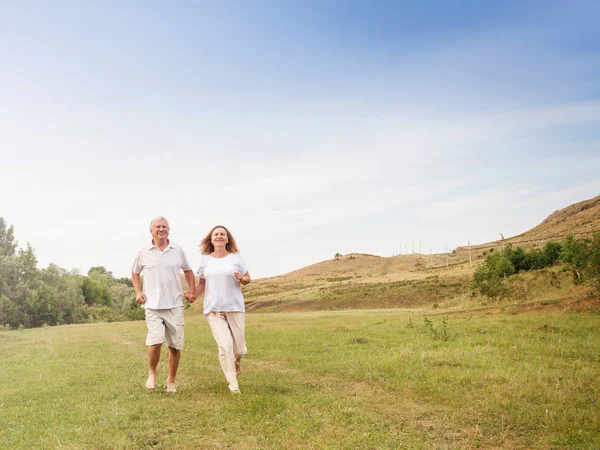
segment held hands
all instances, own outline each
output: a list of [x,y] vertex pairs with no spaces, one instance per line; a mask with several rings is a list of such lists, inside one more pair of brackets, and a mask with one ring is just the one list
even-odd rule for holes
[[136,302],[141,305],[142,304],[146,303],[147,300],[145,294],[143,293],[138,293],[140,294],[136,294]]
[[197,297],[196,293],[191,291],[192,290],[188,290],[184,295],[185,299],[190,303],[194,303]]

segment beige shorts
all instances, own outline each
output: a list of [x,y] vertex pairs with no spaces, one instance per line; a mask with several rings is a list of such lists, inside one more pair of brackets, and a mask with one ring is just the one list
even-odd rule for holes
[[166,342],[167,346],[178,350],[182,349],[184,344],[184,306],[170,309],[145,309],[145,314],[148,331],[146,342],[146,346],[158,345]]

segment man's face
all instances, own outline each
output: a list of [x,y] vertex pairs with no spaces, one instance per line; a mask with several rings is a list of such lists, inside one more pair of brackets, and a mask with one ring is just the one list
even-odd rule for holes
[[169,227],[166,221],[162,220],[158,220],[152,223],[151,230],[152,236],[155,241],[160,240],[167,239],[169,234]]

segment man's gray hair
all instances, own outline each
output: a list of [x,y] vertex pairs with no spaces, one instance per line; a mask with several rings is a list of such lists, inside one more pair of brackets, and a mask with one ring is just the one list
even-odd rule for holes
[[165,217],[161,216],[157,216],[152,219],[150,223],[150,228],[151,230],[154,223],[154,222],[159,221],[165,221],[167,225],[168,228],[170,228],[168,220]]

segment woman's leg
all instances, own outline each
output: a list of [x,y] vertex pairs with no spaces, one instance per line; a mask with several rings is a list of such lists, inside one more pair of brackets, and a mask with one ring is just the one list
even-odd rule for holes
[[235,371],[237,376],[241,375],[241,357],[247,353],[247,349],[245,339],[245,313],[241,312],[227,312],[226,315],[233,342],[234,362]]
[[221,367],[229,386],[230,391],[239,391],[239,388],[235,372],[234,363],[234,348],[233,341],[225,313],[212,312],[206,315],[214,338],[218,346],[218,356]]

